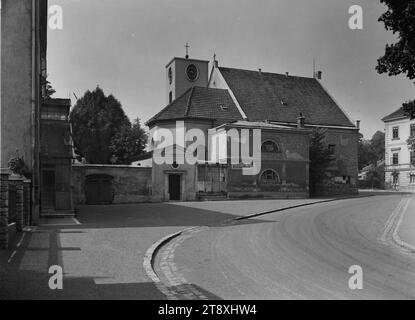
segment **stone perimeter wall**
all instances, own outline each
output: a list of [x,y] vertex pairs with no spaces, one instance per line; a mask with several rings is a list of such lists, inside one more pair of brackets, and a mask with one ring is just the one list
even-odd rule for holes
[[84,204],[86,203],[85,186],[86,177],[90,175],[104,174],[113,177],[112,184],[114,195],[113,202],[114,204],[125,203],[135,203],[151,201],[151,196],[152,192],[151,187],[151,168],[127,166],[97,165],[84,165],[74,164],[72,172],[72,183],[73,199],[74,205]]

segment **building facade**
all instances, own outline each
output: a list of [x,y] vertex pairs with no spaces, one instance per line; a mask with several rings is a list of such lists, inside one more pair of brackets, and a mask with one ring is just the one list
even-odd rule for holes
[[[313,128],[326,128],[326,146],[332,150],[332,164],[328,171],[329,183],[321,187],[321,194],[357,194],[358,163],[357,158],[359,128],[350,120],[317,79],[230,68],[219,67],[218,61],[214,59],[210,73],[206,73],[209,61],[185,58],[173,58],[166,67],[167,89],[167,106],[146,123],[149,127],[151,140],[149,146],[153,156],[152,175],[152,192],[154,201],[187,200],[204,199],[208,197],[269,197],[276,198],[307,197],[309,193],[309,138]],[[254,174],[243,174],[244,165],[241,152],[238,161],[234,161],[228,133],[232,132],[241,138],[243,131],[249,132],[249,147],[251,157],[255,148],[261,156],[260,170]],[[211,143],[222,133],[225,137],[217,148],[222,149],[222,157],[213,156]],[[190,148],[198,158],[195,164],[179,161]],[[173,134],[169,144],[156,136],[166,130]],[[193,128],[203,132],[202,139],[186,138]],[[168,154],[163,163],[154,160],[154,155],[159,152]],[[252,136],[257,128],[261,131],[261,140],[254,145]],[[243,147],[240,139],[239,150]]]
[[385,186],[389,188],[410,189],[415,189],[415,151],[410,150],[407,141],[410,136],[415,136],[415,119],[412,120],[403,113],[403,108],[401,108],[382,119],[385,126]]
[[3,0],[1,14],[2,31],[1,36],[1,168],[7,168],[9,159],[17,154],[22,157],[30,173],[32,201],[32,218],[35,222],[39,216],[40,208],[40,164],[39,153],[40,131],[40,107],[45,92],[46,64],[47,20],[47,1],[43,0],[28,1],[24,0]]
[[66,99],[52,99],[48,96],[47,87],[47,46],[48,0],[2,0],[1,17],[1,137],[1,169],[7,168],[9,160],[16,156],[23,159],[27,169],[26,178],[30,179],[31,199],[31,222],[36,224],[42,212],[62,209],[72,209],[71,198],[71,178],[70,169],[72,156],[70,133],[70,127],[68,117],[70,101]]

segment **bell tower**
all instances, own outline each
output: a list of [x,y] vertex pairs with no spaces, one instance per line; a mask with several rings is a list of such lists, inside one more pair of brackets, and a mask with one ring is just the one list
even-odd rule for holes
[[185,58],[176,57],[171,60],[166,66],[167,97],[167,103],[169,104],[190,88],[196,86],[207,87],[208,83],[208,67],[209,61],[206,60],[190,59],[188,53],[189,44],[186,44],[186,54]]

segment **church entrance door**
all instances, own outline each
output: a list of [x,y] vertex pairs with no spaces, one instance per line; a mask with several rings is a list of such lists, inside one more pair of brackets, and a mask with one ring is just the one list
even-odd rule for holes
[[177,174],[169,174],[168,180],[169,184],[169,200],[181,200],[181,175]]

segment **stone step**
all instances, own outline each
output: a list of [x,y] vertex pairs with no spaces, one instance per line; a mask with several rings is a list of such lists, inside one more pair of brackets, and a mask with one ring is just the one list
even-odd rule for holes
[[227,194],[220,193],[216,194],[207,194],[203,193],[198,195],[198,199],[201,201],[220,201],[227,200]]

